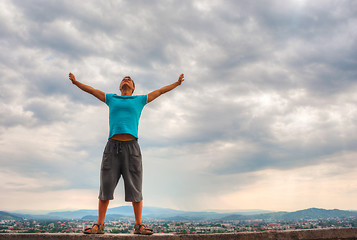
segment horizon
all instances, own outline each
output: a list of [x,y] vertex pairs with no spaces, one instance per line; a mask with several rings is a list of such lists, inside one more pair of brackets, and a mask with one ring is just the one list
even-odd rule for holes
[[[263,211],[270,212],[294,212],[311,209],[335,210],[348,211],[356,211],[357,213],[357,209],[353,210],[354,209],[328,209],[316,207],[312,207],[304,209],[290,210],[292,211],[284,210],[277,210],[255,209],[239,209],[233,210],[235,209],[219,210],[217,211],[213,210],[191,211],[180,210],[176,209],[160,207],[147,206],[142,209],[149,208],[154,208],[167,209],[180,211],[187,212],[204,212],[223,213],[221,214],[228,213],[226,214],[233,213],[242,213],[247,212],[251,213],[256,212],[265,212]],[[84,210],[96,211],[98,209],[69,209],[47,210],[15,210],[9,211],[0,209],[0,211],[8,212],[11,213],[28,214],[33,215],[31,214],[40,215],[45,215],[49,213],[64,212],[72,212]],[[130,206],[118,206],[116,207],[108,207],[108,210],[113,208],[128,207],[132,207]]]
[[[139,142],[143,158],[143,188],[144,206],[157,206],[188,211],[211,209],[259,209],[292,211],[317,206],[324,209],[356,209],[357,189],[357,128],[357,30],[357,1],[314,0],[271,0],[268,5],[254,1],[210,0],[182,1],[92,0],[83,2],[66,0],[44,1],[36,5],[32,1],[4,0],[0,2],[0,30],[2,34],[0,64],[0,182],[0,206],[8,210],[21,208],[30,210],[53,209],[96,209],[98,205],[100,166],[104,148],[108,138],[108,108],[104,103],[73,85],[67,76],[71,71],[80,82],[107,93],[118,93],[120,80],[128,74],[135,82],[135,95],[147,94],[177,81],[182,72],[186,79],[180,86],[144,106],[139,125]],[[126,205],[122,177],[109,207]]]

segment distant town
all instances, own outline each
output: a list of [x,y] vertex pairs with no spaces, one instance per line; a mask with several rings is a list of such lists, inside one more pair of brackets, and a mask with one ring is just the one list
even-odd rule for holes
[[[259,219],[242,221],[238,220],[228,221],[174,221],[152,220],[146,222],[148,226],[154,230],[154,233],[191,234],[225,233],[244,232],[251,232],[272,231],[283,230],[306,229],[337,228],[344,228],[357,227],[357,217],[352,217],[343,219],[328,219],[322,220],[316,219],[296,221],[270,221]],[[91,226],[93,222],[89,221],[73,220],[0,220],[0,233],[81,233],[84,228]],[[105,231],[108,233],[132,233],[135,222],[130,220],[120,220],[116,221],[108,221],[105,225]]]
[[[222,233],[275,231],[284,230],[311,229],[334,228],[346,228],[357,227],[357,211],[347,211],[335,209],[331,210],[313,208],[291,212],[270,212],[262,210],[257,211],[245,212],[218,213],[214,212],[188,212],[164,208],[146,207],[145,217],[143,215],[143,222],[153,229],[155,233],[186,234],[199,234]],[[43,215],[34,215],[4,212],[0,211],[0,233],[81,233],[85,228],[90,227],[97,220],[96,210],[75,210],[77,211],[57,212],[53,212]],[[132,233],[135,222],[133,217],[132,208],[123,206],[109,209],[111,214],[106,215],[105,230],[108,233]]]

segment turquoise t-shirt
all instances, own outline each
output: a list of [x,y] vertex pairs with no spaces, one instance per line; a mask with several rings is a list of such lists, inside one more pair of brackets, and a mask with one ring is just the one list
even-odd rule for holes
[[139,121],[141,114],[142,110],[147,103],[147,95],[138,95],[134,96],[126,95],[108,94],[108,92],[105,96],[105,101],[109,108],[109,128],[110,126],[109,135],[109,139],[116,134],[130,134],[138,139],[138,129]]

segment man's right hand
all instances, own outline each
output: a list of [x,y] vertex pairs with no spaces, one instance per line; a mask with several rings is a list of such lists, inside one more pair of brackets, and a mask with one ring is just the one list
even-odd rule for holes
[[69,79],[72,81],[73,85],[75,80],[76,82],[75,76],[71,73],[69,73]]
[[84,91],[93,95],[100,100],[104,102],[105,102],[105,93],[99,90],[95,89],[92,87],[79,82],[80,81],[76,81],[75,76],[71,73],[69,73],[69,78],[72,82],[74,84],[79,88]]

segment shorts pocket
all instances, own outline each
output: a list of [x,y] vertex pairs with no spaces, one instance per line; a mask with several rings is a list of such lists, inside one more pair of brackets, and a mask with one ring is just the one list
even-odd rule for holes
[[112,154],[110,153],[105,153],[104,152],[101,166],[101,170],[107,170],[111,169],[112,161]]
[[129,167],[129,171],[134,172],[141,172],[142,170],[142,160],[141,155],[136,155],[134,154],[130,156]]

